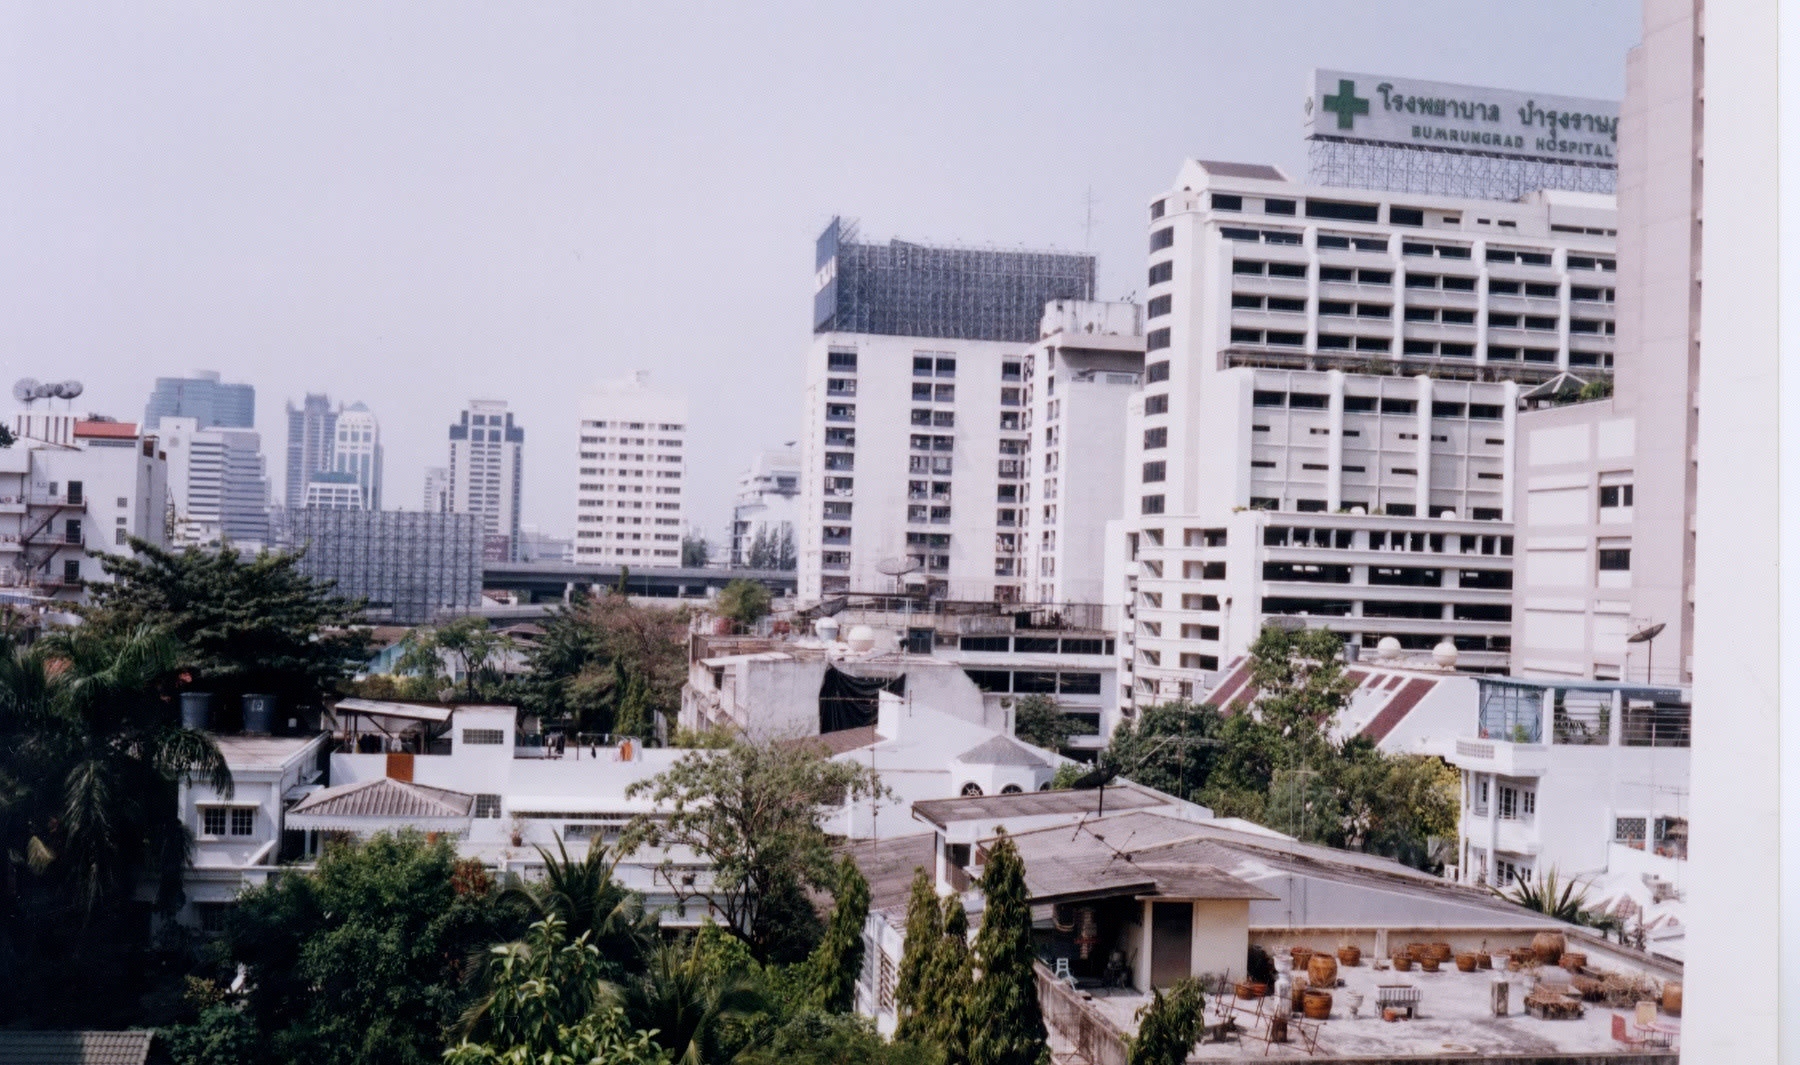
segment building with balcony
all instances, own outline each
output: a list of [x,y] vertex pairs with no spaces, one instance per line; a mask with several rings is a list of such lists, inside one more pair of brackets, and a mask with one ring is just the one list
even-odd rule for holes
[[805,415],[800,450],[799,599],[804,603],[847,592],[887,593],[905,588],[937,599],[1018,601],[1028,598],[1017,542],[1032,487],[1026,471],[1029,434],[1023,356],[1039,336],[1046,302],[1093,298],[1094,259],[1086,255],[860,242],[853,227],[836,219],[818,239],[814,340],[806,361]]
[[685,455],[689,406],[685,395],[652,387],[647,371],[639,371],[622,379],[600,383],[581,403],[574,562],[627,565],[633,568],[679,568],[682,563],[682,539],[685,526]]
[[19,414],[14,420],[15,444],[0,450],[0,590],[9,598],[43,602],[80,602],[86,582],[105,579],[99,556],[130,554],[130,537],[167,547],[168,468],[154,436],[142,436],[134,424],[60,414]]
[[764,451],[752,466],[739,475],[733,509],[730,557],[731,565],[749,568],[791,568],[797,564],[797,532],[801,468],[800,456],[795,444],[791,443],[780,449]]
[[1303,617],[1369,647],[1390,635],[1421,651],[1449,637],[1470,668],[1505,669],[1510,651],[1514,427],[1521,387],[1609,379],[1614,365],[1615,222],[1612,198],[1550,189],[1510,202],[1300,185],[1274,167],[1189,160],[1171,191],[1151,202],[1144,388],[1129,410],[1123,519],[1110,545],[1107,600],[1132,606],[1121,635],[1126,701],[1156,701],[1211,683],[1219,663],[1244,651],[1265,620]]
[[1474,733],[1457,737],[1446,757],[1463,777],[1457,864],[1461,882],[1502,886],[1550,873],[1594,882],[1593,901],[1619,893],[1631,896],[1640,912],[1680,893],[1686,859],[1692,701],[1686,689],[1618,683],[1479,677],[1479,714]]

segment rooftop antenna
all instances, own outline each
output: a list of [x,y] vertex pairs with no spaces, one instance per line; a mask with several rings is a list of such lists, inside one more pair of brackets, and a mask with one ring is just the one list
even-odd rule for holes
[[1084,203],[1085,208],[1084,227],[1084,251],[1091,253],[1092,249],[1092,235],[1095,224],[1094,210],[1099,202],[1094,195],[1092,184],[1087,187]]

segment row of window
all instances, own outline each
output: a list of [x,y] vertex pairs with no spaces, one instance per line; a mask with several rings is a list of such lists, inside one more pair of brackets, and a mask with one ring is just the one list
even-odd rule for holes
[[[1325,410],[1330,407],[1330,396],[1326,394],[1267,390],[1254,390],[1253,407]],[[1419,401],[1403,398],[1344,395],[1343,410],[1348,413],[1366,413],[1377,412],[1385,414],[1416,415]],[[1432,417],[1447,419],[1469,418],[1479,420],[1503,420],[1504,405],[1434,401],[1431,406]],[[1347,430],[1345,435],[1356,435],[1356,431]]]

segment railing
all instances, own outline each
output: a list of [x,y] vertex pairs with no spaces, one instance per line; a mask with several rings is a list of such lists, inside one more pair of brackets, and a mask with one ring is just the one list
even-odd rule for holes
[[1691,707],[1652,705],[1648,706],[1627,706],[1623,712],[1621,742],[1623,746],[1685,748],[1691,746]]
[[1554,743],[1558,745],[1604,745],[1608,743],[1611,713],[1611,706],[1592,703],[1562,703],[1555,708],[1554,719]]
[[1458,739],[1456,743],[1456,754],[1462,757],[1472,758],[1491,759],[1495,757],[1495,749],[1494,744],[1469,741]]
[[1034,964],[1039,1001],[1045,1022],[1064,1036],[1081,1056],[1094,1065],[1127,1065],[1128,1059],[1124,1035],[1093,1006],[1081,998],[1074,988],[1060,980],[1040,961]]

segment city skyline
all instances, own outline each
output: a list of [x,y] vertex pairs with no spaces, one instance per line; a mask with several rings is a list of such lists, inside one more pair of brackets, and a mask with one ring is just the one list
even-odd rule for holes
[[[241,11],[193,25],[174,15],[133,11],[105,35],[74,11],[31,11],[15,28],[20,61],[1,74],[19,103],[0,118],[22,167],[7,193],[22,230],[0,257],[8,295],[0,331],[21,373],[51,379],[73,364],[90,387],[80,406],[129,419],[158,378],[206,365],[259,390],[257,423],[272,442],[285,403],[319,391],[367,400],[382,417],[392,502],[420,500],[425,467],[441,464],[441,416],[475,395],[499,393],[526,424],[546,426],[541,455],[573,447],[576,395],[594,381],[646,364],[694,396],[692,515],[712,538],[723,535],[742,454],[795,437],[813,283],[811,240],[835,213],[869,219],[872,238],[1091,251],[1098,257],[1101,299],[1141,293],[1141,208],[1185,157],[1262,160],[1304,174],[1300,123],[1306,71],[1320,65],[1613,99],[1623,95],[1622,53],[1640,37],[1637,5],[1624,1],[1591,10],[1544,4],[1509,7],[1506,19],[1447,17],[1429,4],[1393,5],[1378,19],[1359,9],[1307,4],[1281,26],[1280,50],[1245,48],[1270,34],[1252,12],[1168,11],[1151,20],[918,8],[901,21],[878,9],[767,24],[739,10],[675,35],[655,21],[566,8],[494,25],[465,9],[436,19],[436,36],[407,56],[389,57],[383,44],[408,28],[396,10],[350,12],[304,27]],[[573,529],[574,468],[548,462],[533,477],[523,520],[547,529]],[[690,66],[729,72],[665,98],[656,70]],[[69,72],[95,62],[143,72],[133,83],[72,81]],[[814,56],[864,54],[819,95]],[[1146,55],[1176,64],[1180,76],[1154,93],[1143,82]],[[699,254],[716,289],[694,302],[680,283]],[[1079,29],[1082,91],[1041,88],[1060,83]],[[591,64],[596,40],[633,40],[610,64]],[[718,186],[759,190],[751,213]],[[1093,131],[1047,150],[1047,129]],[[108,308],[86,305],[102,277]],[[508,366],[506,389],[492,388],[495,366]],[[1566,32],[1545,38],[1546,14]],[[921,92],[920,66],[939,73]]]

